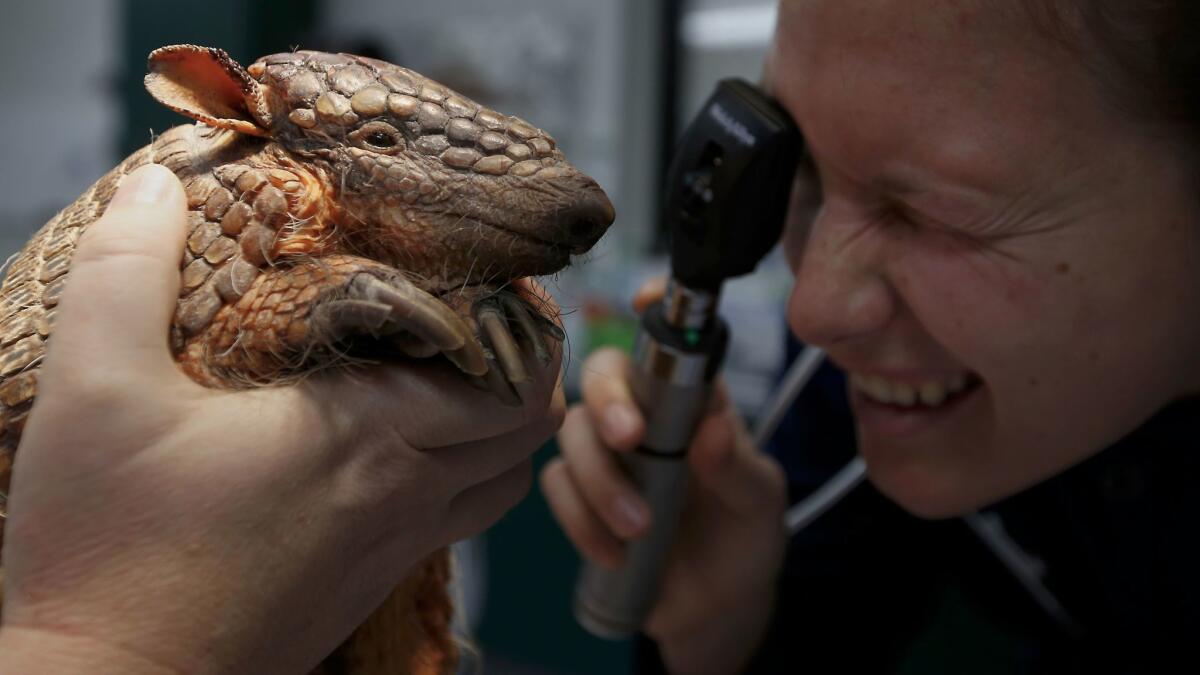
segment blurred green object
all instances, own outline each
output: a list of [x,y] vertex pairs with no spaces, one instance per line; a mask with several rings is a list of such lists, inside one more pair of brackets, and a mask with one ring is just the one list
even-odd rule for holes
[[[575,581],[580,565],[580,559],[553,519],[536,484],[524,500],[487,533],[487,600],[477,637],[482,649],[484,673],[509,672],[504,666],[513,666],[512,672],[572,675],[620,675],[631,671],[632,645],[629,641],[613,642],[593,637],[576,624],[571,608]],[[535,475],[559,451],[553,441],[542,447],[533,458]]]
[[638,318],[615,313],[594,314],[590,313],[586,321],[585,355],[601,347],[614,347],[631,353],[638,328]]

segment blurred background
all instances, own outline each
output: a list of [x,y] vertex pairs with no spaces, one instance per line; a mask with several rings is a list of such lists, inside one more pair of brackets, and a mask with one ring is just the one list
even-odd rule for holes
[[[503,113],[520,116],[553,134],[571,162],[598,180],[616,205],[617,222],[598,247],[578,265],[546,281],[567,313],[569,343],[568,397],[576,396],[582,358],[598,345],[630,345],[636,324],[628,305],[636,287],[667,269],[658,215],[661,179],[674,141],[721,77],[737,76],[757,81],[775,17],[774,0],[328,0],[167,2],[147,0],[42,0],[7,5],[0,50],[5,66],[0,75],[0,138],[6,151],[0,183],[0,260],[18,250],[32,233],[126,155],[184,119],[157,105],[141,87],[147,53],[163,44],[188,43],[221,47],[244,65],[265,54],[300,48],[359,53],[407,66]],[[631,645],[597,640],[578,628],[570,612],[571,590],[579,563],[536,491],[487,534],[463,549],[466,615],[483,656],[483,672],[493,675],[624,673]],[[776,251],[753,276],[727,284],[721,310],[736,328],[726,365],[727,378],[739,406],[752,416],[766,397],[783,355],[782,303],[791,279]],[[538,467],[557,451],[550,445],[537,453]]]

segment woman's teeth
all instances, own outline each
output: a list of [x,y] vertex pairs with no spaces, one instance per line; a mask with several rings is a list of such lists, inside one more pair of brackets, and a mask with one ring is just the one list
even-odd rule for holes
[[965,373],[960,373],[941,381],[927,381],[919,385],[888,380],[879,376],[851,374],[849,380],[850,386],[864,394],[869,398],[880,403],[914,408],[918,402],[929,407],[939,406],[950,396],[962,390],[967,386],[968,378]]

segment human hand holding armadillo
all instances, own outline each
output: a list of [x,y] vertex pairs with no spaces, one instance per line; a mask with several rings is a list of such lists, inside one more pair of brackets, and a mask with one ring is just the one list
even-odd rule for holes
[[[555,271],[594,243],[612,218],[612,207],[594,182],[568,166],[545,132],[481,107],[405,69],[359,57],[304,52],[267,57],[244,70],[220,51],[183,45],[154,52],[147,86],[158,99],[204,123],[171,130],[131,157],[43,228],[11,268],[0,296],[0,446],[10,454],[22,436],[4,554],[8,586],[2,634],[45,625],[100,639],[158,665],[185,672],[296,672],[334,651],[325,665],[347,673],[450,673],[456,660],[448,626],[446,543],[484,527],[517,498],[528,482],[527,456],[562,420],[556,309],[521,277]],[[183,179],[187,242],[171,234],[185,258],[173,284],[88,273],[89,255],[71,262],[78,236],[106,206],[123,177],[154,159]],[[153,260],[124,237],[88,236],[83,247],[101,247],[100,262]],[[94,343],[106,327],[141,331],[129,347],[108,355]],[[383,367],[362,364],[391,355],[446,356],[463,374],[433,362]],[[340,647],[336,643],[375,606],[380,608]],[[108,436],[84,423],[100,418]],[[390,593],[404,572],[432,552]]]
[[37,664],[47,672],[103,672],[96,663],[111,663],[115,672],[141,672],[151,666],[170,672],[302,672],[327,654],[393,590],[402,574],[436,549],[486,528],[524,494],[529,480],[528,454],[557,429],[564,405],[555,387],[558,360],[534,372],[537,378],[518,415],[496,397],[431,364],[311,377],[303,385],[228,392],[203,388],[178,371],[164,338],[178,288],[177,253],[184,237],[184,195],[173,175],[159,167],[140,168],[118,195],[161,185],[167,199],[159,208],[121,200],[85,237],[75,257],[59,323],[40,377],[38,404],[23,437],[5,554],[6,594],[3,636],[38,640]]

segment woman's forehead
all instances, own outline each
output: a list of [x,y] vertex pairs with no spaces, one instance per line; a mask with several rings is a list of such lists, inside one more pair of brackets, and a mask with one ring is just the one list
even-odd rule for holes
[[[1077,56],[1038,27],[1029,14],[980,0],[953,2],[949,0],[784,0],[780,9],[773,57],[778,61],[778,76],[784,78],[798,70],[817,71],[840,77],[853,76],[862,70],[903,74],[912,88],[925,84],[974,85],[987,88],[999,73],[1024,70],[1026,77],[1056,70],[1078,75],[1086,72]],[[924,73],[926,81],[913,79],[914,73]],[[948,79],[943,83],[927,81],[935,77]],[[1061,76],[1059,72],[1048,72],[1049,77]]]
[[[948,163],[959,174],[962,166],[985,174],[1021,172],[1023,167],[1002,165],[1006,155],[1016,164],[1026,160],[1013,150],[1069,145],[1071,136],[1091,136],[1112,123],[1097,104],[1099,93],[1086,68],[1063,51],[1047,49],[1047,41],[1021,13],[998,10],[992,2],[950,2],[943,0],[784,0],[768,75],[772,92],[790,110],[816,154],[841,165],[846,172],[896,158],[934,164]],[[986,185],[993,176],[983,175],[978,182]]]

